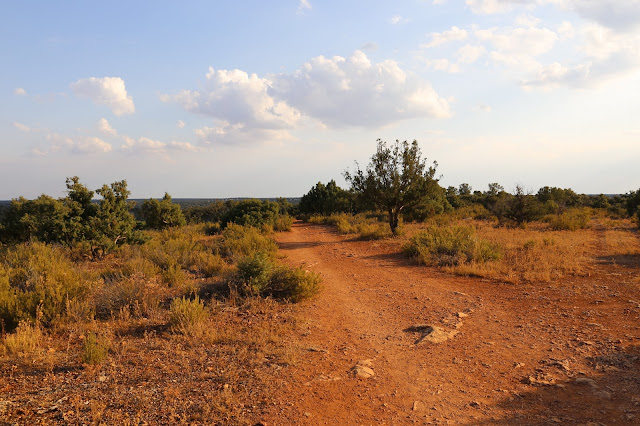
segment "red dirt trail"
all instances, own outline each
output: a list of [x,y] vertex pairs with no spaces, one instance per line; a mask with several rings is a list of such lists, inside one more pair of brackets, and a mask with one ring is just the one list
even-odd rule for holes
[[[444,274],[430,268],[412,265],[400,252],[399,242],[393,239],[376,242],[354,240],[324,226],[295,223],[291,233],[281,233],[276,237],[285,262],[321,274],[324,288],[318,296],[299,306],[301,351],[294,365],[284,370],[276,400],[262,421],[266,425],[283,424],[336,425],[425,424],[640,424],[640,294],[637,259],[630,264],[598,263],[589,277],[571,277],[552,283],[514,285]],[[450,339],[440,343],[418,342],[422,334],[408,329],[417,325],[437,326],[446,332],[457,331]],[[373,369],[374,377],[358,378],[352,368],[359,362]]]

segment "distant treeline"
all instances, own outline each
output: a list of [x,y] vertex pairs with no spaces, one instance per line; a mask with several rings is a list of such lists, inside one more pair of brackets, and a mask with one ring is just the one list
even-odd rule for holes
[[[223,229],[230,223],[266,229],[276,229],[290,226],[291,217],[308,218],[315,215],[329,215],[340,213],[376,212],[376,208],[368,199],[353,191],[341,188],[332,180],[326,184],[319,182],[300,198],[238,199],[172,199],[168,193],[161,199],[130,200],[126,180],[106,185],[94,191],[87,189],[76,176],[66,180],[67,196],[58,199],[45,195],[29,201],[23,197],[0,203],[0,243],[5,244],[34,240],[56,243],[72,247],[82,246],[95,255],[99,255],[123,244],[144,242],[143,229],[159,229],[193,223],[212,223],[212,233]],[[519,225],[551,215],[559,215],[569,209],[586,208],[604,209],[614,217],[636,217],[639,222],[640,190],[618,195],[593,195],[577,194],[573,190],[546,186],[531,194],[518,185],[513,193],[509,193],[498,183],[490,183],[485,191],[474,190],[468,183],[443,188],[434,179],[427,196],[401,212],[402,221],[424,221],[435,215],[458,210],[471,217],[479,219],[497,218],[501,223]]]

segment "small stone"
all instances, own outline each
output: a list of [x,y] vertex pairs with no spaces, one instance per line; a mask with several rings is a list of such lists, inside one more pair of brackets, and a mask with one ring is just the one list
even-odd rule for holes
[[422,408],[422,404],[418,401],[414,401],[412,406],[412,410],[415,411],[417,411],[421,409]]
[[469,315],[463,312],[458,312],[457,314],[458,318],[467,318]]
[[611,393],[610,393],[606,391],[597,391],[593,393],[595,396],[604,399],[611,399]]
[[579,385],[588,385],[592,387],[597,388],[598,387],[595,381],[592,379],[584,377],[579,377],[575,379],[574,382],[575,383]]
[[107,376],[105,375],[101,375],[98,377],[98,381],[101,382],[105,382],[107,380]]
[[356,377],[366,379],[370,378],[374,376],[375,376],[375,372],[369,367],[361,365],[357,365],[353,367],[351,371],[353,372]]

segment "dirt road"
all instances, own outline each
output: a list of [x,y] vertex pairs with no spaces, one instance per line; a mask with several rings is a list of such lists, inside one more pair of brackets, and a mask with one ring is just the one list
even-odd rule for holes
[[[306,319],[298,336],[302,343],[297,362],[284,373],[279,392],[264,424],[538,424],[639,424],[640,420],[640,295],[636,278],[638,270],[624,270],[625,266],[603,264],[588,277],[577,277],[550,284],[510,285],[442,274],[430,268],[411,265],[399,252],[399,242],[392,240],[377,242],[354,241],[324,226],[295,223],[292,232],[277,235],[284,262],[319,273],[323,279],[323,291],[311,301],[298,306],[300,317]],[[443,341],[430,343],[426,326],[436,327]]]

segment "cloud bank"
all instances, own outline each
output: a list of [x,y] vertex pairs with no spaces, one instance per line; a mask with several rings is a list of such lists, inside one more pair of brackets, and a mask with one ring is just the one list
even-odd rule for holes
[[263,77],[240,70],[217,70],[210,68],[201,90],[185,90],[173,96],[163,96],[164,101],[174,101],[187,111],[211,118],[214,125],[195,130],[197,135],[203,142],[232,143],[237,141],[246,142],[257,139],[281,140],[292,138],[289,132],[314,122],[323,127],[341,128],[350,126],[379,128],[401,120],[417,118],[446,118],[451,116],[449,103],[436,92],[428,82],[413,74],[404,71],[397,62],[388,60],[373,64],[363,51],[357,50],[349,57],[334,56],[330,58],[319,56],[311,59],[293,72],[268,75]]

